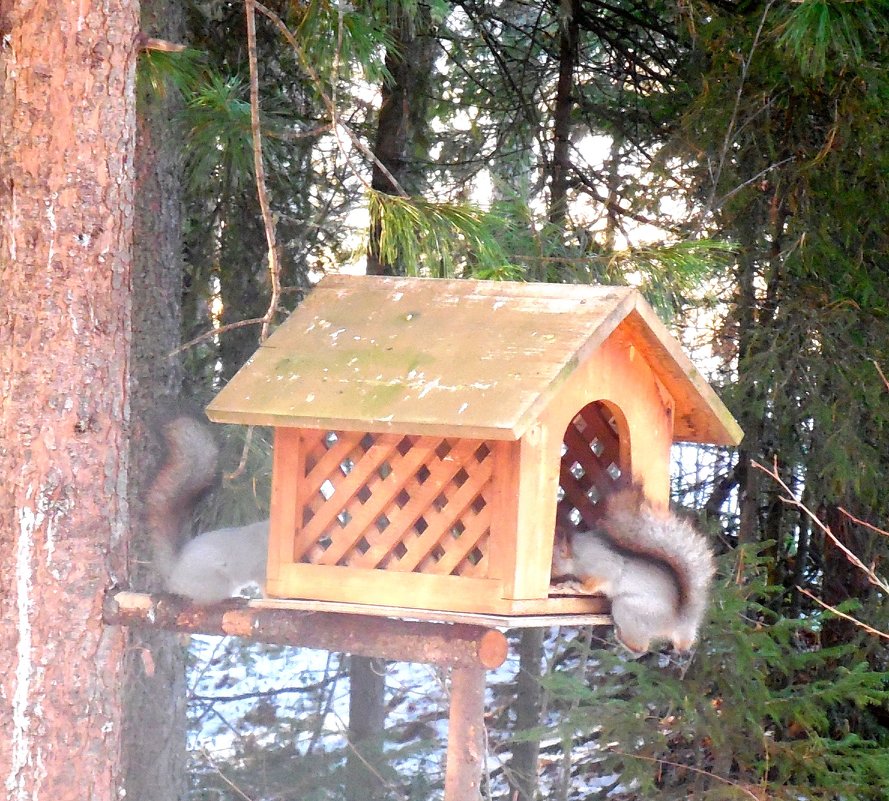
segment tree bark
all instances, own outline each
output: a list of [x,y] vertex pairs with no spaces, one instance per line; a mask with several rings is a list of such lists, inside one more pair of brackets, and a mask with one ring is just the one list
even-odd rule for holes
[[379,770],[382,758],[382,738],[385,720],[385,659],[350,655],[350,668],[349,723],[348,732],[350,746],[346,768],[346,799],[371,799],[380,797],[384,788]]
[[[539,726],[542,704],[542,689],[541,685],[544,630],[539,628],[522,629],[519,650],[519,672],[515,685],[516,692],[515,711],[515,732],[519,734]],[[509,775],[510,797],[520,801],[533,801],[537,794],[537,770],[540,748],[539,738],[523,740],[514,743]]]
[[[135,216],[133,282],[133,327],[129,392],[132,426],[128,493],[133,524],[128,567],[129,585],[143,589],[159,589],[151,558],[142,504],[159,455],[159,444],[152,432],[152,419],[160,408],[173,406],[179,398],[182,380],[181,362],[173,354],[180,343],[182,283],[182,138],[175,124],[181,101],[173,89],[161,95],[140,84],[137,123]],[[127,801],[185,798],[186,791],[185,651],[177,634],[128,626],[124,686],[123,766]],[[141,27],[143,34],[179,43],[185,36],[181,4],[172,0],[142,0]]]
[[579,24],[578,20],[579,0],[560,0],[561,27],[559,50],[559,70],[553,112],[553,153],[550,171],[550,199],[548,213],[549,223],[556,227],[563,228],[567,218],[567,200],[569,177],[571,166],[569,154],[572,110],[575,102],[574,91],[574,75],[577,63],[579,34]]
[[138,27],[137,4],[128,0],[82,0],[78,3],[41,2],[5,4],[0,12],[0,177],[0,501],[0,729],[0,768],[8,799],[116,799],[120,798],[121,678],[125,644],[122,630],[102,625],[102,597],[110,582],[123,578],[122,548],[128,528],[126,439],[135,112],[134,75]]
[[[416,191],[417,187],[408,185],[416,172],[414,158],[418,139],[426,124],[426,111],[428,103],[428,81],[433,69],[435,50],[435,40],[425,32],[429,24],[429,8],[420,7],[414,20],[398,18],[391,21],[390,31],[395,45],[386,54],[386,66],[392,78],[391,82],[384,82],[381,91],[381,104],[373,153],[399,184],[397,188],[377,163],[373,166],[371,185],[373,189],[388,194],[397,194],[399,187],[409,192]],[[380,256],[381,220],[373,220],[369,240],[367,263],[367,273],[371,275],[395,275],[403,272],[403,266],[383,263]]]

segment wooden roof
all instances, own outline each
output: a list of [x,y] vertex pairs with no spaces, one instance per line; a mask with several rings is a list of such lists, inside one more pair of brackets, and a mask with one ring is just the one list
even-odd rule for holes
[[628,332],[676,402],[675,440],[735,445],[743,435],[733,418],[638,292],[632,288],[480,281],[331,275],[325,277],[207,407],[213,421],[279,426],[434,434],[510,440],[520,438],[577,363],[594,351],[619,325]]

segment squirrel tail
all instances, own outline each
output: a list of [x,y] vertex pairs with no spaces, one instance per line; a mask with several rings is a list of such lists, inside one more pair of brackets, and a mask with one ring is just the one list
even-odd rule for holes
[[164,448],[164,455],[146,496],[146,512],[148,528],[152,539],[155,568],[166,583],[176,556],[181,548],[185,528],[199,499],[215,482],[217,477],[218,447],[208,427],[193,416],[179,414],[160,423],[159,432]]
[[645,498],[640,487],[634,485],[617,491],[606,497],[603,516],[600,525],[608,537],[619,547],[640,557],[665,564],[676,576],[679,599],[677,614],[682,628],[694,633],[706,610],[710,587],[715,571],[713,555],[705,537],[693,527],[691,523],[671,512],[656,509]]

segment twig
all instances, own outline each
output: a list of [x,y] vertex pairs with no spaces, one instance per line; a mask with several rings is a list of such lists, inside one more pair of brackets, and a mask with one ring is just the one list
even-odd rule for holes
[[851,622],[869,633],[880,637],[889,640],[889,633],[883,632],[868,625],[854,617],[844,613],[817,598],[814,594],[799,586],[795,587],[802,593],[828,611],[842,618]]
[[237,321],[229,324],[224,325],[201,334],[176,348],[170,355],[175,355],[192,347],[207,339],[209,339],[232,330],[251,325],[258,325],[264,322],[265,317],[261,317]]
[[253,801],[253,799],[242,791],[237,785],[226,776],[218,766],[205,746],[201,750],[204,757],[223,782],[234,792],[239,796],[246,801]]
[[224,475],[224,479],[229,482],[238,479],[245,472],[250,448],[252,443],[252,439],[254,430],[254,426],[250,425],[247,429],[239,463],[234,470]]
[[627,753],[614,748],[608,748],[608,751],[620,756],[631,759],[637,759],[651,762],[661,765],[682,769],[711,778],[728,786],[736,788],[748,796],[755,801],[761,801],[761,797],[755,794],[745,785],[727,778],[718,775],[710,771],[692,766],[657,757],[652,757],[635,753]]
[[747,186],[754,183],[761,178],[770,172],[779,168],[788,163],[796,160],[796,156],[790,156],[780,161],[772,164],[765,168],[749,179],[740,184],[722,196],[719,200],[714,202],[714,207],[719,208],[730,198]]
[[268,336],[270,326],[277,310],[280,297],[280,267],[278,259],[275,226],[269,205],[263,159],[260,119],[258,73],[256,46],[255,11],[255,0],[245,0],[250,81],[251,124],[256,185],[268,248],[268,260],[271,288],[271,295],[268,308],[263,320],[260,336],[260,342],[264,342]]
[[858,518],[853,515],[844,508],[842,507],[838,507],[840,512],[853,522],[878,534],[884,536],[889,537],[889,531],[879,528],[868,522]]
[[884,384],[886,387],[887,391],[889,391],[889,381],[881,368],[880,364],[875,360],[873,360],[873,363]]
[[153,37],[149,37],[143,33],[138,34],[138,45],[142,50],[159,52],[178,53],[186,51],[188,47],[187,45]]
[[731,116],[727,128],[715,173],[712,178],[712,188],[702,218],[712,211],[720,178],[729,152],[732,136],[734,135],[742,97],[746,82],[748,71],[758,44],[768,14],[775,0],[769,0],[765,7],[748,54],[746,59],[742,61],[740,80]]
[[[277,14],[257,0],[246,0],[273,23],[291,46],[300,63],[315,84],[320,96],[330,115],[337,143],[351,167],[351,160],[339,140],[338,131],[342,130],[346,133],[353,145],[379,169],[387,179],[398,195],[405,198],[410,197],[397,180],[371,149],[363,143],[350,127],[338,119],[336,104],[325,91],[319,75],[308,61],[295,37],[283,21]],[[366,188],[370,190],[370,185],[357,169],[351,169]]]
[[802,502],[796,499],[791,491],[780,477],[777,471],[777,458],[774,467],[771,471],[755,461],[751,461],[751,466],[769,475],[789,496],[781,499],[786,503],[803,511],[833,543],[836,547],[840,549],[851,563],[865,574],[869,582],[885,593],[889,593],[889,584],[878,577],[874,571],[863,563],[859,557],[840,541],[828,526]]

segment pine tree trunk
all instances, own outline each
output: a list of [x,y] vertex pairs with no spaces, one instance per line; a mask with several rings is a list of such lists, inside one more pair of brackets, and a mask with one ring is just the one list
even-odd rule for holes
[[[390,31],[395,46],[387,51],[386,66],[393,79],[381,87],[381,103],[373,152],[402,189],[410,193],[418,188],[409,184],[417,171],[413,162],[418,136],[426,124],[426,112],[428,93],[427,83],[432,72],[435,50],[435,39],[424,33],[429,23],[428,7],[418,8],[416,20],[393,19]],[[373,275],[393,275],[404,271],[402,266],[383,263],[380,254],[381,220],[373,220],[371,228],[367,261],[367,273]],[[372,189],[388,194],[397,194],[398,189],[378,164],[374,164],[372,176]]]
[[[539,628],[527,628],[522,630],[519,648],[520,667],[515,686],[516,691],[515,712],[515,733],[521,733],[539,726],[542,702],[542,689],[541,685],[544,630]],[[539,739],[518,741],[514,745],[509,774],[510,796],[518,801],[533,801],[537,795],[537,771],[540,747]]]
[[121,682],[125,635],[101,622],[101,601],[107,586],[123,576],[123,563],[117,555],[128,530],[126,432],[133,190],[134,98],[133,85],[138,29],[137,5],[129,0],[82,0],[78,3],[42,2],[5,4],[0,15],[3,37],[0,60],[0,395],[0,677],[0,767],[8,799],[119,799],[121,787]]
[[[130,387],[131,428],[129,494],[132,523],[132,543],[129,550],[129,584],[138,589],[160,589],[153,571],[141,503],[159,456],[157,439],[152,430],[152,417],[178,400],[182,379],[181,363],[172,355],[180,343],[182,280],[182,138],[174,123],[181,102],[174,91],[161,95],[141,86],[137,125],[134,262],[133,273],[133,326]],[[124,707],[124,766],[127,801],[175,800],[186,797],[185,651],[177,634],[133,628],[128,628]],[[173,0],[142,0],[142,33],[177,43],[185,35],[180,3]]]
[[567,199],[570,168],[570,150],[571,116],[575,101],[574,94],[574,75],[577,63],[579,31],[578,17],[579,0],[560,0],[561,27],[559,53],[559,70],[553,112],[553,151],[550,175],[550,199],[548,213],[549,222],[557,228],[564,227],[567,217]]
[[385,720],[385,661],[381,659],[350,655],[349,736],[350,747],[347,758],[346,775],[346,798],[368,800],[382,796],[383,787],[379,770],[382,758],[382,743]]

